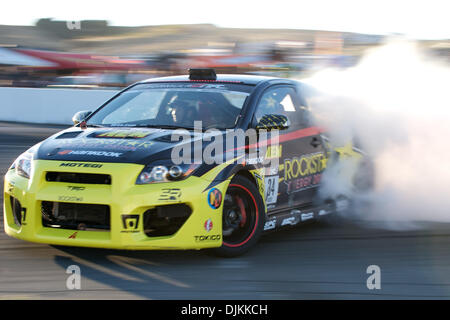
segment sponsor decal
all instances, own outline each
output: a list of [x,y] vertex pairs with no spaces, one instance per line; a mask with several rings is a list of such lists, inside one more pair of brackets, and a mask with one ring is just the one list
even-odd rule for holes
[[99,168],[103,166],[102,164],[83,163],[79,163],[71,162],[69,163],[62,163],[61,162],[60,167],[82,167],[95,168]]
[[139,148],[147,148],[153,145],[154,141],[149,141],[137,139],[94,139],[90,138],[85,138],[74,142],[70,140],[60,142],[67,144],[67,150],[73,150],[73,148],[80,149],[84,149],[89,148],[101,150],[110,150],[129,151],[133,151]]
[[139,222],[139,215],[122,215],[122,219],[123,231],[122,229],[121,233],[137,233],[139,232],[138,228]]
[[258,190],[260,194],[263,199],[265,198],[265,185],[262,180],[258,180]]
[[274,158],[281,158],[282,156],[282,145],[279,145],[275,146],[268,146],[266,150],[266,154],[265,158],[267,159]]
[[312,212],[308,213],[302,213],[301,216],[301,220],[304,221],[309,220],[314,218],[314,213]]
[[275,229],[276,227],[276,222],[277,220],[275,219],[271,219],[273,220],[266,221],[264,227],[264,231],[271,230]]
[[215,235],[202,235],[194,236],[195,241],[198,242],[213,241],[217,241],[221,240],[221,235],[219,234]]
[[331,211],[327,210],[321,209],[318,214],[320,215],[318,216],[321,216],[326,215],[331,213]]
[[158,199],[160,201],[180,201],[181,195],[181,190],[178,188],[163,188],[161,193]]
[[213,227],[213,223],[211,219],[207,219],[209,220],[206,220],[204,224],[204,228],[207,232],[211,231]]
[[12,193],[13,193],[15,186],[13,182],[8,182],[7,187],[7,192]]
[[130,140],[100,140],[91,147],[97,147],[97,146],[109,149],[112,149],[128,151],[133,151],[139,148],[147,148],[149,147],[154,143],[150,141],[143,141],[145,142]]
[[250,158],[247,160],[247,164],[252,165],[263,164],[265,160],[265,158],[263,157],[257,157],[255,158]]
[[226,86],[221,84],[204,84],[199,86],[202,88],[215,89],[226,89]]
[[67,186],[68,190],[73,191],[83,191],[87,188],[86,187],[78,186],[68,186],[68,188]]
[[80,150],[64,150],[57,153],[60,155],[82,155],[93,156],[112,157],[116,157],[116,158],[120,157],[123,153],[116,152],[102,151],[81,150]]
[[68,239],[76,239],[77,235],[78,232],[75,232],[69,236]]
[[291,180],[299,177],[303,177],[321,172],[326,168],[326,156],[322,153],[314,153],[316,154],[305,155],[299,158],[295,157],[292,159],[286,159],[284,163],[285,176],[285,180]]
[[253,176],[258,180],[262,180],[262,179],[261,175],[255,172],[252,172]]
[[83,197],[71,196],[58,196],[58,201],[66,201],[75,202],[79,202],[83,201]]
[[116,138],[127,139],[140,139],[148,136],[153,132],[145,131],[136,131],[122,130],[118,130],[116,131],[111,131],[94,133],[91,137],[100,138],[113,138],[118,139]]
[[301,211],[296,209],[292,210],[291,209],[290,215],[291,213],[291,217],[286,218],[282,220],[281,225],[281,226],[290,225],[295,225],[299,223],[301,218]]
[[282,220],[281,225],[281,226],[290,225],[295,225],[299,222],[297,217],[288,217],[290,218],[286,218]]
[[327,159],[324,153],[321,152],[312,154],[304,155],[299,158],[295,157],[291,159],[285,159],[283,167],[284,173],[284,183],[287,184],[287,192],[288,194],[317,186],[321,182],[322,172],[326,169]]
[[250,171],[254,178],[256,179],[258,190],[263,200],[264,198],[265,200],[265,187],[263,178],[260,173],[263,171],[260,169],[258,170],[252,170]]
[[226,85],[224,84],[214,84],[194,83],[161,83],[159,84],[152,84],[148,87],[155,88],[192,88],[213,89],[222,89],[226,90],[228,89]]
[[220,190],[216,188],[214,188],[210,190],[207,196],[207,200],[210,207],[214,209],[218,209],[221,205],[222,201],[222,194]]

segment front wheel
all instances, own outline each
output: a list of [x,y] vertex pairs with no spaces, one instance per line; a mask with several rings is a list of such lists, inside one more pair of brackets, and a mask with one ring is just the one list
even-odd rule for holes
[[235,176],[229,185],[224,200],[222,224],[223,243],[221,247],[212,249],[213,253],[220,256],[231,257],[241,255],[247,251],[256,244],[262,233],[264,224],[265,216],[263,200],[256,186],[248,179],[242,176]]

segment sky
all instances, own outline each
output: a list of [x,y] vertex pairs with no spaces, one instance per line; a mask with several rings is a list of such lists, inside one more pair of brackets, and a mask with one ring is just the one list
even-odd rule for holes
[[450,0],[426,0],[422,1],[412,0],[291,0],[180,0],[129,0],[125,1],[83,0],[55,1],[47,0],[25,1],[7,1],[2,2],[0,9],[0,24],[13,25],[33,25],[40,18],[53,18],[57,20],[79,21],[92,19],[109,21],[111,25],[133,26],[148,25],[209,23],[222,27],[245,28],[283,28],[343,31],[376,34],[402,34],[412,38],[425,39],[450,39],[450,21],[448,17],[450,6]]

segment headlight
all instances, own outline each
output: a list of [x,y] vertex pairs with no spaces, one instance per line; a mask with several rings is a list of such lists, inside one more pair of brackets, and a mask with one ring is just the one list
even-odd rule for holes
[[17,174],[21,176],[29,179],[31,174],[32,165],[32,161],[33,157],[31,153],[27,152],[25,152],[17,158],[17,159],[12,166],[13,169],[15,166],[16,172]]
[[197,169],[200,164],[186,164],[176,165],[164,163],[160,164],[156,164],[146,166],[139,175],[136,181],[136,184],[146,184],[164,182],[168,182],[182,180],[186,178],[193,173],[195,169]]
[[17,174],[28,179],[30,178],[32,169],[32,162],[34,153],[37,151],[41,143],[38,143],[19,156],[14,162],[9,169],[9,170],[13,170],[15,169]]

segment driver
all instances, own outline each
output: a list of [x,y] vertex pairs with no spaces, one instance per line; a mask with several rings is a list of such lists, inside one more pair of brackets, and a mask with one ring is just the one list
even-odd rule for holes
[[188,102],[184,101],[177,101],[177,100],[171,104],[171,108],[170,115],[173,122],[178,125],[185,126],[194,127],[194,121],[196,120],[197,112],[195,107],[191,106]]

